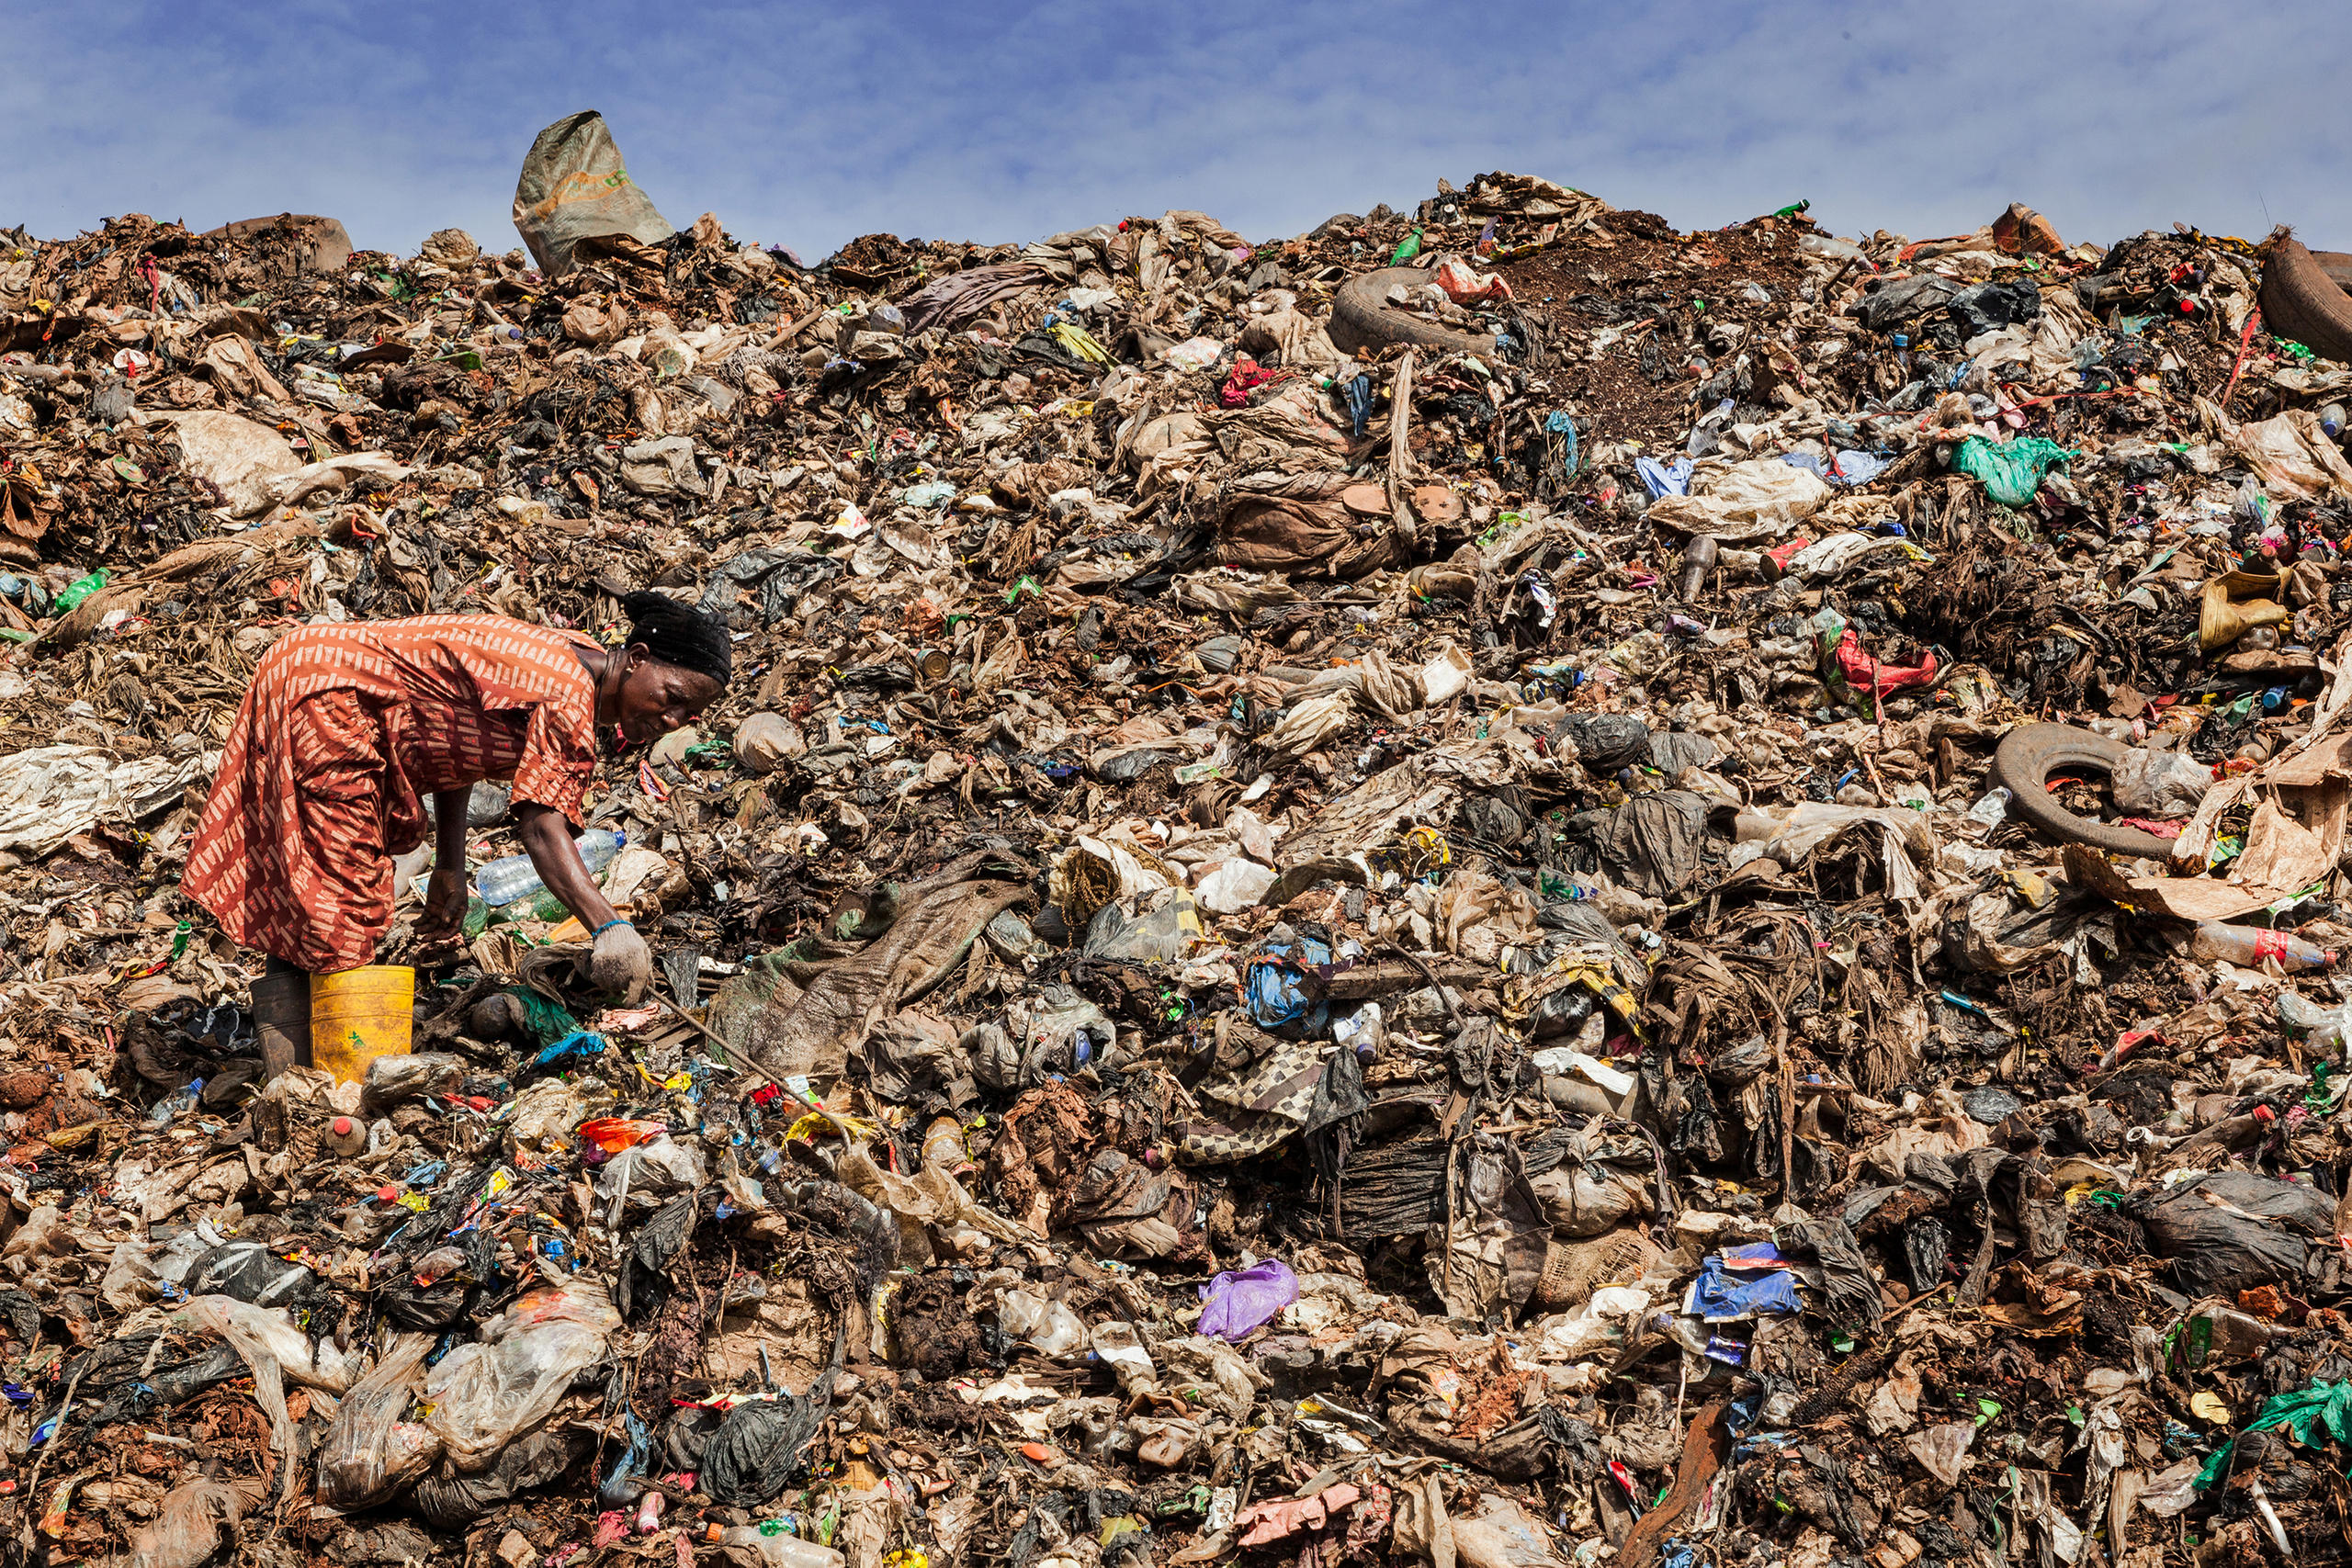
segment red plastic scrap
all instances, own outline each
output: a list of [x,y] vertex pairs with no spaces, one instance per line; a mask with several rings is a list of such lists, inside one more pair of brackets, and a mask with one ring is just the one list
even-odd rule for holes
[[1838,664],[1848,685],[1878,697],[1933,682],[1939,666],[1932,651],[1922,652],[1920,664],[1910,666],[1891,666],[1862,651],[1856,629],[1847,628],[1836,650]]
[[1246,406],[1250,393],[1260,387],[1295,378],[1297,371],[1261,367],[1250,357],[1244,356],[1237,359],[1231,372],[1220,391],[1220,402],[1226,409],[1238,409]]

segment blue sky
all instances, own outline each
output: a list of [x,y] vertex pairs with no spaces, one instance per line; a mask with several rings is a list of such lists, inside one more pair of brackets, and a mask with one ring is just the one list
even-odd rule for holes
[[2047,212],[2068,240],[2107,240],[2177,220],[2253,237],[2289,220],[2317,248],[2352,249],[2352,188],[2339,166],[2352,24],[2330,7],[2085,0],[1791,5],[1623,0],[1618,4],[1129,3],[580,4],[12,0],[9,79],[0,97],[0,221],[54,237],[133,209],[198,226],[288,209],[341,217],[360,245],[409,252],[435,228],[462,226],[492,250],[518,243],[508,216],[518,162],[538,128],[581,107],[603,110],[636,178],[675,225],[714,209],[738,237],[791,245],[810,262],[863,231],[1005,242],[1174,207],[1201,208],[1252,238],[1275,237],[1496,168],[1544,175],[1693,227],[1730,222],[1804,197],[1832,230],[1935,235],[1974,228],[2017,198]]

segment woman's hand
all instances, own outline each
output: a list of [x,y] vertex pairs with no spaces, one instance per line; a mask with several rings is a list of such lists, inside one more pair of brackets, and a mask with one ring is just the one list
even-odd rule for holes
[[594,940],[590,966],[592,981],[602,991],[620,994],[625,1005],[636,1006],[652,983],[652,959],[647,943],[632,925],[619,921],[599,933]]
[[469,885],[462,869],[456,866],[436,866],[431,874],[416,929],[420,941],[442,942],[459,933],[469,905]]

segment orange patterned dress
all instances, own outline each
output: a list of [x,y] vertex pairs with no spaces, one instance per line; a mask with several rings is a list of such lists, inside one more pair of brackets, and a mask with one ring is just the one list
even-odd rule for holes
[[585,637],[495,615],[435,615],[388,622],[306,626],[283,637],[265,653],[239,712],[190,851],[182,891],[214,914],[232,939],[318,974],[372,964],[377,940],[391,922],[395,891],[390,858],[415,849],[427,834],[422,796],[490,779],[514,779],[514,799],[540,803],[580,823],[583,789],[596,764],[594,680],[573,649],[597,646]]

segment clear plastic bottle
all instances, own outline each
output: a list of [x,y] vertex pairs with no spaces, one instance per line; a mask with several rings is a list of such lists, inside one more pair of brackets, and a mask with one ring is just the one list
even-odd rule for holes
[[718,1544],[752,1547],[768,1562],[782,1568],[842,1568],[845,1560],[842,1552],[790,1534],[775,1520],[766,1524],[711,1528],[705,1539]]
[[[485,863],[477,874],[476,887],[484,904],[494,909],[545,890],[545,886],[527,852],[505,857]],[[592,829],[578,836],[574,844],[592,875],[598,873],[610,863],[626,843],[626,834],[605,829]]]
[[207,1080],[199,1077],[192,1080],[181,1089],[159,1101],[150,1112],[150,1122],[156,1126],[167,1125],[181,1112],[195,1108]]
[[1996,827],[2007,818],[2013,793],[2006,787],[1996,787],[1975,803],[1966,814],[1966,819],[1988,829]]
[[2285,932],[2210,921],[2198,924],[2191,941],[2191,951],[2197,958],[2255,966],[2268,959],[2276,959],[2284,971],[2324,969],[2335,962],[2335,954],[2305,939]]
[[2352,1037],[2352,1003],[2326,1009],[2290,989],[2280,989],[2277,1003],[2282,1023],[2302,1036],[2307,1049],[2333,1054],[2341,1050]]
[[922,1162],[926,1168],[934,1166],[952,1174],[969,1168],[970,1164],[962,1124],[953,1116],[940,1115],[933,1120],[926,1131],[922,1148]]

